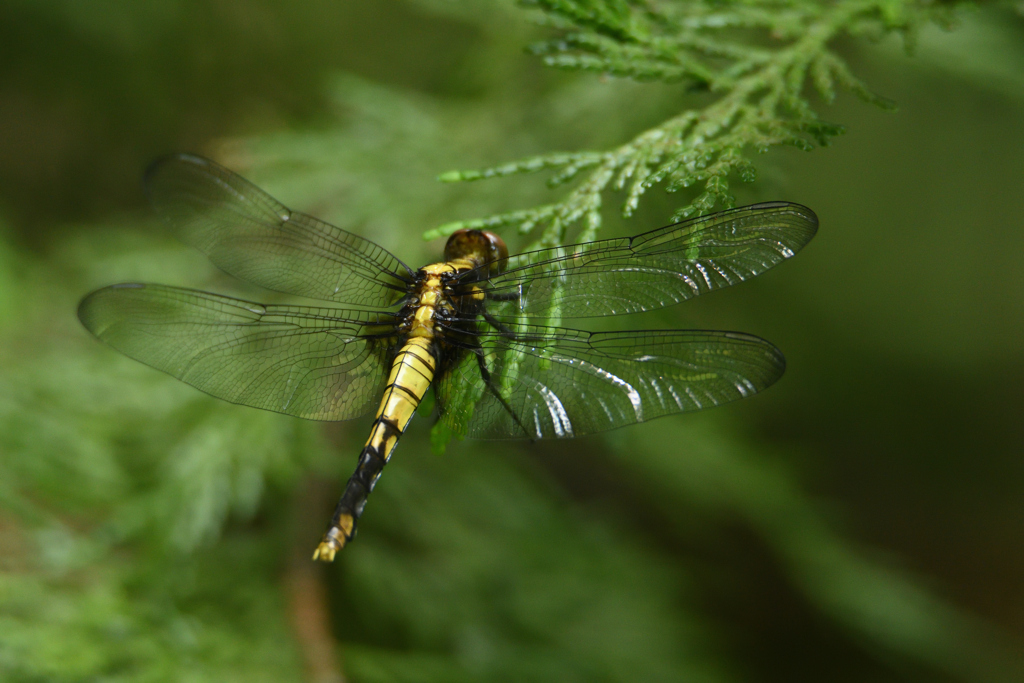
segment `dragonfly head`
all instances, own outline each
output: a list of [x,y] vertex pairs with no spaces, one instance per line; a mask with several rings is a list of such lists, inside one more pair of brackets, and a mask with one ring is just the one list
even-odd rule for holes
[[473,229],[463,229],[455,232],[450,236],[446,244],[444,254],[445,260],[465,259],[475,262],[478,266],[492,262],[491,275],[495,275],[503,271],[507,264],[508,248],[502,239],[495,233],[488,231]]

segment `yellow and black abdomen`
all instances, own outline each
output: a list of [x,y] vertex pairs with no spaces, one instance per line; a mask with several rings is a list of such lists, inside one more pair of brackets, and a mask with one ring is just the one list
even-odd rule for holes
[[[470,270],[486,260],[483,255],[473,258],[464,258],[461,252],[448,254],[451,260],[426,266],[419,271],[413,302],[404,311],[403,333],[405,338],[395,356],[384,394],[368,439],[360,455],[356,471],[348,482],[334,513],[331,524],[314,554],[313,558],[331,562],[338,551],[353,537],[368,496],[434,378],[439,362],[436,339],[438,315],[452,315],[453,301],[445,291],[445,281],[458,273]],[[475,291],[469,298],[475,300],[483,295]],[[477,246],[476,241],[466,238],[471,246]]]
[[437,364],[431,336],[409,337],[395,356],[387,385],[368,439],[361,453],[356,471],[351,477],[337,506],[330,526],[314,554],[313,558],[331,562],[334,556],[354,535],[357,521],[361,515],[367,499],[399,440],[422,400],[433,379]]

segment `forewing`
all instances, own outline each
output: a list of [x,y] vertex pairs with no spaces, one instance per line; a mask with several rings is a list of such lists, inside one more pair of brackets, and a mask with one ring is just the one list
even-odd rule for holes
[[[709,331],[643,331],[596,333],[565,329],[519,326],[514,340],[499,332],[481,333],[477,338],[497,392],[485,389],[476,357],[470,350],[439,381],[437,387],[442,419],[454,434],[480,438],[565,438],[594,433],[681,412],[700,410],[752,395],[774,383],[783,373],[786,364],[780,351],[764,339],[741,333]],[[494,393],[502,395],[506,408]]]
[[384,386],[388,341],[377,336],[393,331],[393,318],[387,314],[321,308],[263,305],[198,291],[158,285],[124,284],[104,288],[85,297],[78,308],[79,319],[93,334],[123,354],[165,372],[209,394],[231,402],[315,420],[346,420],[371,411]]
[[155,162],[147,172],[145,184],[150,199],[159,214],[177,229],[181,238],[207,255],[214,264],[229,274],[272,290],[319,299],[375,308],[389,307],[405,294],[411,271],[388,251],[367,240],[305,214],[292,211],[245,179],[211,161],[192,155],[174,155]]
[[520,254],[509,258],[505,272],[490,279],[486,286],[491,299],[487,305],[488,313],[501,318],[593,317],[653,310],[752,278],[795,254],[815,235],[818,220],[811,210],[795,203],[773,202],[734,209],[697,218],[629,238],[605,240]]

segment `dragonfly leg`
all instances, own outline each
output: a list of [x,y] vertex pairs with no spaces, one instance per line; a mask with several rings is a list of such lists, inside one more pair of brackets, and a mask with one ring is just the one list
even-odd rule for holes
[[481,314],[488,323],[506,337],[515,341],[526,343],[532,341],[542,341],[543,337],[536,334],[532,335],[525,335],[517,333],[505,324],[485,311]]
[[497,386],[494,384],[492,376],[486,366],[483,350],[481,347],[473,349],[476,356],[481,377],[488,389],[495,397],[506,411],[525,434],[529,434],[522,422],[501,394]]
[[521,297],[521,292],[517,290],[518,291],[498,293],[490,292],[486,294],[486,298],[490,300],[501,302],[518,301]]
[[490,314],[485,311],[482,314],[486,322],[506,336],[510,338],[516,338],[516,334],[512,329]]

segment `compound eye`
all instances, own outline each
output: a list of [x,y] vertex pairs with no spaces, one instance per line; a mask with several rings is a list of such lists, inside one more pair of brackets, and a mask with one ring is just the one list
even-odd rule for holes
[[490,270],[491,276],[504,270],[508,253],[507,247],[502,239],[493,232],[474,229],[463,229],[455,232],[450,236],[445,248],[445,258],[447,262],[457,259],[468,259],[480,265],[493,262],[494,266]]
[[488,247],[488,261],[494,262],[490,270],[492,275],[499,274],[505,270],[509,254],[507,246],[502,238],[493,232],[487,231],[481,231],[483,238],[487,241]]

